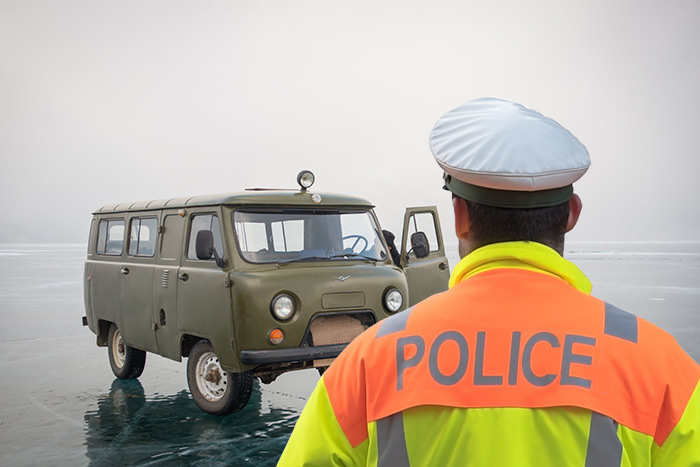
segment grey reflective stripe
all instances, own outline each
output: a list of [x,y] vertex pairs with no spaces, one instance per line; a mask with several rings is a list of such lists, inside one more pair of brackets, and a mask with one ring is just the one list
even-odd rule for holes
[[585,467],[620,467],[622,458],[622,445],[620,440],[617,435],[617,423],[612,419],[596,412],[592,412]]
[[605,303],[605,320],[604,333],[610,335],[624,339],[637,344],[638,334],[638,325],[636,316],[620,309],[608,303]]
[[390,416],[376,421],[377,431],[378,460],[377,467],[410,467],[405,438],[403,419],[403,414],[400,412]]
[[411,307],[402,312],[381,321],[380,326],[375,336],[377,338],[402,331],[406,328],[408,318],[414,307]]

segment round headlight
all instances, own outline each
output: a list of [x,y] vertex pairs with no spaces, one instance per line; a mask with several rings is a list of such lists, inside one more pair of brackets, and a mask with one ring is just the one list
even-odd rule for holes
[[403,297],[401,293],[396,289],[390,289],[385,295],[384,299],[384,303],[386,308],[389,312],[394,313],[398,311],[401,307],[403,303]]
[[295,308],[293,299],[289,295],[281,294],[276,296],[271,303],[271,310],[273,314],[277,319],[282,320],[288,320],[294,314]]
[[314,174],[311,171],[305,170],[300,172],[297,176],[297,182],[303,190],[310,188],[313,184],[315,180]]

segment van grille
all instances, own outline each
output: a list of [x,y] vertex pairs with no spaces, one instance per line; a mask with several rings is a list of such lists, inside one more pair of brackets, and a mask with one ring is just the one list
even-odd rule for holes
[[327,313],[316,315],[310,323],[301,346],[314,346],[344,344],[350,342],[361,333],[376,322],[376,317],[371,311],[366,312],[346,313]]
[[[310,324],[305,337],[303,345],[317,346],[343,344],[349,343],[356,337],[377,321],[374,314],[370,312],[362,312],[360,313],[339,313],[318,315],[313,318]],[[316,367],[327,367],[332,363],[334,359],[328,359],[314,360],[313,365]]]
[[365,330],[360,321],[347,315],[335,317],[328,316],[320,317],[311,324],[310,329],[314,345],[327,345],[344,344],[350,342]]

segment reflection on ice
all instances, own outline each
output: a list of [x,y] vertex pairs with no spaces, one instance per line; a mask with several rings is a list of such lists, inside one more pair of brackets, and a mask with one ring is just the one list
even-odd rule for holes
[[297,411],[274,408],[261,412],[261,392],[257,383],[249,404],[241,412],[225,417],[210,416],[196,407],[187,391],[181,391],[173,395],[157,396],[147,399],[141,384],[138,380],[122,380],[114,379],[108,394],[101,396],[96,409],[85,414],[85,423],[87,455],[93,465],[125,465],[170,462],[187,465],[200,463],[218,465],[228,464],[257,466],[274,465],[290,434],[298,415]]

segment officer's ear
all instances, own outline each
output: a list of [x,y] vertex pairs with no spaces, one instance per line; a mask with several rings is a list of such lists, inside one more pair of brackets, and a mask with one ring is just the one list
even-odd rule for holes
[[465,200],[457,196],[453,196],[453,205],[455,220],[455,228],[456,234],[459,239],[465,240],[469,237],[470,227],[470,221],[468,208]]
[[573,229],[577,222],[579,218],[582,208],[582,202],[579,196],[575,194],[573,194],[569,201],[569,216],[568,218],[565,232],[568,232]]

